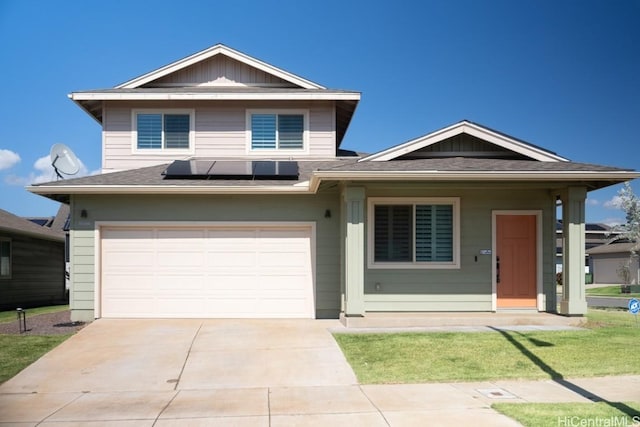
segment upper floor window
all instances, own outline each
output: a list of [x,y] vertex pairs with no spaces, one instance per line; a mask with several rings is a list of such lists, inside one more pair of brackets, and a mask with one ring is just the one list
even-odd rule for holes
[[304,112],[294,111],[273,112],[267,111],[252,111],[248,113],[248,119],[250,139],[250,150],[257,150],[298,151],[305,149],[305,144],[307,124],[306,114]]
[[134,111],[134,122],[135,146],[138,151],[149,150],[159,151],[172,150],[189,151],[192,147],[192,112],[188,110],[156,111],[149,110],[141,111]]
[[0,239],[0,279],[4,279],[11,278],[11,241],[7,239]]
[[414,199],[392,198],[385,199],[371,198],[369,206],[369,237],[371,244],[369,250],[369,266],[373,268],[459,268],[459,237],[458,198],[434,198]]

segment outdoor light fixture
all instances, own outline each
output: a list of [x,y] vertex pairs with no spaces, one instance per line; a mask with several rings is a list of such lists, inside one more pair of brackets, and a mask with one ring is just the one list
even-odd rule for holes
[[87,218],[88,214],[87,210],[86,209],[82,209],[80,213],[81,218]]
[[331,218],[331,213],[330,209],[326,209],[324,216],[326,218]]

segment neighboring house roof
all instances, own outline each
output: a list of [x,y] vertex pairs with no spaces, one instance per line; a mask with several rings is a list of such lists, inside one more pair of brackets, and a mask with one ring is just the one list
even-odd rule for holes
[[[360,92],[341,90],[332,90],[228,47],[219,44],[172,63],[112,88],[73,92],[68,96],[96,120],[102,124],[103,117],[104,101],[119,101],[198,100],[211,101],[234,100],[308,101],[325,100],[335,102],[336,132],[338,147],[342,141],[361,96]],[[180,79],[177,83],[171,80],[172,75],[186,76],[186,70],[209,66],[216,68],[211,62],[216,58],[227,58],[234,64],[239,63],[264,73],[273,80],[269,83],[251,84],[226,80],[218,81],[214,76],[212,81],[200,81],[186,82]]]
[[[398,159],[399,157],[415,152],[446,140],[458,135],[466,134],[492,144],[496,147],[502,148],[509,152],[519,154],[525,158],[541,161],[569,161],[550,151],[481,125],[465,120],[463,120],[452,125],[401,144],[389,148],[364,158],[360,161],[381,161]],[[488,155],[493,155],[495,152],[489,152]]]
[[631,250],[635,247],[637,250],[637,243],[629,242],[623,243],[610,243],[598,246],[587,250],[586,253],[590,255],[599,254],[608,254],[625,253],[630,254]]
[[4,210],[0,209],[0,232],[4,231],[6,232],[25,235],[36,238],[58,241],[65,241],[65,235],[62,229],[58,230],[43,226],[38,225],[24,218],[22,218]]
[[67,227],[70,215],[70,205],[63,203],[61,203],[57,213],[51,225],[51,229],[57,231],[61,231],[65,232]]

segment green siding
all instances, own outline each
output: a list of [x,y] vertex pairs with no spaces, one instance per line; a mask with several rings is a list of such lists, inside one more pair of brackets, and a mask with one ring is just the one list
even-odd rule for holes
[[[524,185],[520,188],[500,186],[409,184],[364,185],[366,197],[460,197],[460,269],[367,269],[367,232],[364,237],[364,311],[491,311],[492,255],[480,255],[480,250],[492,248],[492,210],[534,210],[542,212],[543,236],[543,289],[546,311],[555,311],[555,198],[548,189]],[[72,235],[72,283],[71,302],[75,320],[93,318],[94,260],[94,221],[100,221],[302,221],[316,223],[315,301],[317,317],[336,317],[342,308],[345,290],[344,279],[345,234],[346,226],[345,204],[338,190],[328,190],[315,195],[291,195],[165,196],[73,196],[74,221]],[[80,218],[79,211],[87,209],[88,218]],[[327,209],[332,210],[331,218],[323,217]],[[365,230],[367,213],[365,208]]]
[[543,292],[546,296],[546,310],[555,311],[555,279],[555,229],[550,233],[551,228],[555,226],[555,201],[547,189],[510,189],[490,188],[465,190],[453,187],[447,189],[410,185],[395,187],[369,185],[367,189],[367,197],[460,197],[460,269],[365,269],[365,305],[367,311],[490,311],[492,307],[491,295],[492,285],[492,255],[480,255],[480,250],[492,248],[492,210],[541,210],[543,225]]
[[46,305],[63,304],[67,302],[65,287],[65,274],[64,241],[53,241],[40,239],[13,233],[1,232],[0,237],[11,239],[11,277],[0,279],[0,309],[12,310],[19,307],[24,308]]
[[[74,320],[88,320],[94,317],[93,295],[94,285],[94,229],[96,221],[236,221],[259,222],[279,221],[284,222],[314,222],[316,226],[315,304],[317,317],[337,317],[340,309],[339,272],[339,196],[337,192],[328,192],[317,195],[270,196],[248,195],[206,196],[185,195],[181,196],[74,196],[72,206],[74,214],[71,237],[72,243],[72,269],[71,304]],[[88,214],[87,218],[81,218],[79,212],[84,209]],[[332,210],[332,218],[325,218],[326,209]]]

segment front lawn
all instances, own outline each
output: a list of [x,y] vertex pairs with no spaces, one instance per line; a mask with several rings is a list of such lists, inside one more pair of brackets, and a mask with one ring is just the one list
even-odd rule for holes
[[582,331],[522,332],[505,331],[472,333],[418,333],[334,334],[336,339],[361,383],[367,384],[386,383],[412,383],[458,381],[478,381],[504,379],[536,379],[634,374],[640,374],[640,352],[631,350],[636,348],[640,331],[632,315],[619,311],[591,310],[588,316],[587,329]]
[[0,335],[0,383],[8,380],[55,347],[72,335],[52,335],[48,336],[26,335]]
[[640,421],[640,403],[636,402],[619,403],[615,402],[598,402],[596,403],[500,403],[492,405],[492,408],[514,419],[526,427],[548,426],[628,426],[637,425]]
[[[22,370],[71,336],[71,334],[61,335],[10,335],[0,334],[0,383],[1,383],[11,378]],[[35,308],[31,308],[26,310],[28,317],[43,314],[60,312],[68,310],[69,305],[60,305],[56,306],[51,306]],[[15,310],[0,312],[0,323],[17,322],[17,318]]]
[[631,293],[627,293],[625,294],[621,293],[621,285],[611,286],[587,289],[586,294],[590,296],[602,296],[613,297],[634,298],[640,297],[640,285],[630,285],[630,289]]

